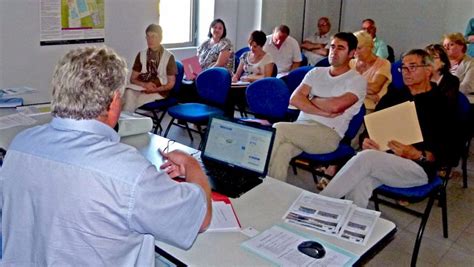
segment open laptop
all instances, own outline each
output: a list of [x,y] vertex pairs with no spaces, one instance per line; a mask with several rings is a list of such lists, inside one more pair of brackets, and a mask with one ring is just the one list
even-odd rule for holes
[[275,132],[273,128],[259,126],[236,120],[233,120],[221,117],[212,117],[208,126],[201,155],[202,164],[209,178],[211,186],[213,190],[233,198],[238,197],[262,182],[267,173]]

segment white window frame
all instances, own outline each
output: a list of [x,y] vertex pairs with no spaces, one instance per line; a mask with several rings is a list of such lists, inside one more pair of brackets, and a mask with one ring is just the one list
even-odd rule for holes
[[[197,34],[198,18],[198,14],[199,0],[189,0],[191,3],[191,7],[190,14],[191,18],[189,28],[190,26],[190,32],[189,41],[185,42],[175,43],[163,43],[163,46],[167,48],[180,48],[187,47],[196,46],[197,40]],[[170,29],[163,29],[165,35]],[[180,23],[177,19],[176,23]]]

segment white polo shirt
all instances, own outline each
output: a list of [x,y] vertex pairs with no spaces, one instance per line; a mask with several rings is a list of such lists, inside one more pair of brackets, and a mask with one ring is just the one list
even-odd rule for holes
[[286,72],[290,71],[291,65],[295,62],[301,62],[302,60],[300,49],[300,47],[298,43],[293,37],[289,36],[287,38],[279,49],[273,44],[272,39],[272,35],[268,35],[265,45],[264,44],[263,50],[271,55],[278,69],[278,73]]

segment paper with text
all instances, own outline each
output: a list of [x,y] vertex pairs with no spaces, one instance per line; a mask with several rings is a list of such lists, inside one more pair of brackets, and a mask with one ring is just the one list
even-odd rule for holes
[[208,231],[241,231],[240,226],[238,221],[236,217],[231,204],[230,203],[226,203],[222,201],[212,201],[212,217],[211,222],[207,230]]
[[[314,238],[309,238],[279,226],[273,226],[255,237],[242,243],[243,247],[255,253],[280,266],[351,266],[357,260],[356,256],[346,251]],[[307,240],[311,240],[319,242],[324,248],[326,253],[323,257],[318,259],[305,255],[297,249],[298,245]]]
[[415,103],[412,101],[408,101],[367,115],[364,118],[366,128],[370,138],[380,145],[380,150],[385,151],[389,150],[388,145],[387,145],[389,141],[394,140],[406,145],[418,143],[423,141],[423,138],[416,111]]

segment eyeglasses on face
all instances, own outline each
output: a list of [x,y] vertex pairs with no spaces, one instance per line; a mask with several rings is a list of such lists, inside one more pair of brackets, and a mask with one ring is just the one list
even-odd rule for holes
[[425,64],[423,65],[412,65],[399,67],[398,70],[400,73],[407,72],[412,72],[416,71],[416,69],[420,67],[424,67],[429,66]]

